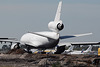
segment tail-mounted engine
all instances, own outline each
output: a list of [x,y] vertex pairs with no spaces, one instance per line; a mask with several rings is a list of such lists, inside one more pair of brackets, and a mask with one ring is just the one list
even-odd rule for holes
[[61,13],[62,1],[60,1],[58,6],[57,10],[54,21],[50,22],[48,25],[49,29],[53,31],[58,33],[60,31],[64,28],[64,26],[61,20],[60,19]]
[[57,32],[61,31],[64,27],[63,23],[62,22],[62,21],[55,22],[53,21],[49,23],[48,26],[49,29],[55,32]]

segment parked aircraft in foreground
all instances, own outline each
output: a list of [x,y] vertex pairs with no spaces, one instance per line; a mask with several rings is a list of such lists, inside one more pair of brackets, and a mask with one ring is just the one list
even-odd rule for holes
[[52,48],[56,46],[58,45],[56,44],[58,44],[60,39],[62,39],[76,37],[88,35],[92,34],[90,33],[76,35],[64,36],[60,36],[59,31],[63,30],[64,26],[64,25],[61,20],[60,17],[61,13],[62,1],[60,1],[58,7],[54,21],[49,22],[48,27],[52,32],[47,31],[37,32],[32,32],[24,34],[21,38],[20,41],[16,41],[12,40],[13,41],[5,40],[0,40],[2,42],[7,42],[16,43],[11,46],[12,49],[15,48],[16,45],[18,49],[19,48],[19,44],[27,45],[26,46],[27,50],[29,53],[30,49],[35,48],[43,50],[50,48]]

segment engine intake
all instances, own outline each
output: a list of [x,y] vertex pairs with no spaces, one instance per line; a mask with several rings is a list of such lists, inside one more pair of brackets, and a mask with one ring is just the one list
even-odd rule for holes
[[64,27],[64,25],[59,23],[57,25],[57,29],[60,30],[62,30]]
[[64,27],[63,23],[62,22],[62,21],[55,22],[53,21],[49,23],[48,26],[49,29],[55,32],[57,32],[61,31]]

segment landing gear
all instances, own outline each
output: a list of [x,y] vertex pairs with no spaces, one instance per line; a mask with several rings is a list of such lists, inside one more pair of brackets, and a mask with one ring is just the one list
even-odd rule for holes
[[54,54],[60,54],[64,52],[65,50],[65,45],[63,46],[59,46],[58,45],[57,50]]
[[21,43],[16,43],[11,45],[11,49],[20,49],[20,48],[19,44]]
[[17,43],[16,46],[17,49],[21,49],[20,48],[19,44],[21,43]]
[[42,50],[41,54],[46,54],[45,50]]
[[32,53],[31,49],[30,51],[30,46],[26,45],[27,51],[28,53]]

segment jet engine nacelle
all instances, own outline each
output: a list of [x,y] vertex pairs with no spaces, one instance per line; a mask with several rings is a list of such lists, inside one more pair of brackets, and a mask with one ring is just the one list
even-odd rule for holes
[[53,21],[49,23],[48,26],[49,29],[55,32],[57,32],[61,31],[64,27],[63,23],[62,22],[62,21],[55,22]]

